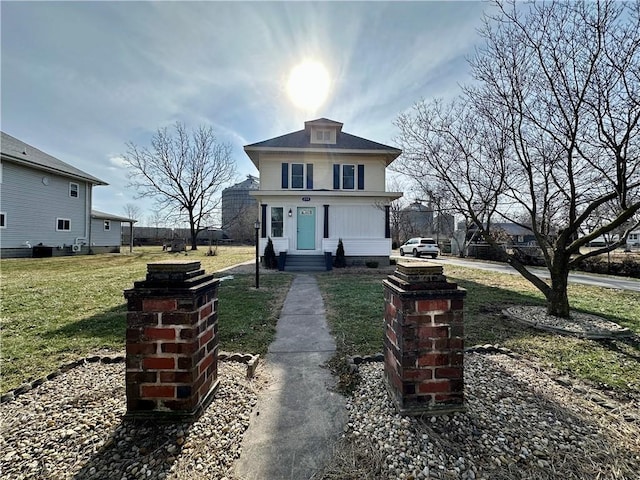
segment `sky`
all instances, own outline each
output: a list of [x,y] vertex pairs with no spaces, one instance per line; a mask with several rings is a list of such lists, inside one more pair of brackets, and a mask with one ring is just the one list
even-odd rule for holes
[[[128,173],[121,160],[129,142],[147,147],[156,131],[180,121],[190,130],[202,125],[213,127],[219,141],[231,144],[239,181],[258,172],[244,152],[242,146],[303,129],[305,121],[323,117],[344,123],[343,131],[391,146],[397,133],[393,123],[397,116],[421,99],[450,98],[460,93],[459,85],[470,81],[467,58],[481,40],[477,32],[488,4],[481,2],[214,2],[136,2],[79,1],[75,2],[13,2],[3,0],[0,4],[1,26],[1,130],[110,184],[94,188],[93,209],[123,216],[125,204],[135,204],[142,210],[141,224],[145,224],[153,209],[152,201],[136,199],[136,191],[128,186]],[[325,102],[314,108],[295,104],[286,88],[292,70],[307,60],[324,66],[329,82]]]

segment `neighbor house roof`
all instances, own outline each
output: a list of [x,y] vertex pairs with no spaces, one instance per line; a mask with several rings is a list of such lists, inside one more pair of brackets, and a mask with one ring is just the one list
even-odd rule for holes
[[[258,153],[271,151],[314,152],[355,153],[371,154],[376,153],[386,156],[389,164],[402,153],[400,149],[359,137],[342,131],[342,123],[324,118],[305,122],[305,129],[294,132],[245,146],[244,150],[257,167]],[[326,127],[336,129],[336,143],[311,143],[311,127]]]
[[109,184],[52,156],[14,137],[1,131],[0,151],[3,159],[44,171],[86,181],[96,185],[107,185]]
[[137,220],[121,216],[111,214],[95,210],[91,210],[91,217],[95,219],[114,220],[114,221],[127,222],[136,223]]

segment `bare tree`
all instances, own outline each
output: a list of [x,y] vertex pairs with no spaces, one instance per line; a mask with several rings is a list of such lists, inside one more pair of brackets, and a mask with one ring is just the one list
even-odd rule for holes
[[223,186],[235,177],[235,164],[231,157],[231,145],[219,143],[211,127],[201,126],[190,135],[183,124],[176,122],[172,134],[165,128],[159,129],[152,138],[150,148],[139,147],[131,142],[127,143],[128,151],[124,156],[124,160],[130,170],[130,185],[136,188],[140,198],[150,197],[155,199],[158,210],[162,211],[165,217],[187,222],[190,228],[191,250],[197,250],[197,234],[208,227],[220,200],[216,196]]
[[[442,185],[488,243],[497,248],[498,243],[490,232],[494,221],[508,221],[532,229],[551,277],[550,284],[534,274],[514,256],[504,252],[509,262],[546,296],[548,313],[568,318],[570,310],[567,292],[568,273],[575,264],[588,257],[610,251],[625,243],[629,231],[638,224],[640,208],[640,3],[605,2],[543,2],[524,5],[513,2],[497,4],[498,14],[487,19],[481,34],[486,42],[470,61],[476,82],[463,90],[459,98],[448,104],[436,100],[418,102],[411,111],[399,116],[396,123],[400,130],[398,141],[404,150],[403,169]],[[624,225],[625,229],[617,242],[589,252],[579,250],[591,240]],[[598,213],[603,207],[610,213],[605,219]]]
[[132,219],[139,219],[141,215],[141,211],[140,207],[132,203],[128,203],[124,205],[123,210],[127,218]]
[[153,210],[151,214],[147,218],[148,226],[152,226],[157,229],[164,226],[166,222],[166,219],[161,210]]

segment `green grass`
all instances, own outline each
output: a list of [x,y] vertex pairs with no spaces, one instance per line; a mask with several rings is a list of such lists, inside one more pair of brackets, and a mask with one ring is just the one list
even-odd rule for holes
[[[2,330],[0,364],[1,368],[0,391],[4,392],[26,381],[42,377],[66,362],[100,351],[122,352],[125,346],[126,306],[122,291],[133,287],[133,281],[145,278],[147,263],[172,259],[198,259],[207,272],[214,272],[229,266],[252,259],[255,252],[252,247],[219,247],[216,256],[205,256],[207,248],[185,254],[171,254],[163,252],[160,247],[135,248],[134,253],[63,257],[43,259],[3,259],[0,263],[0,278],[2,305],[0,323]],[[279,292],[289,284],[290,278],[284,275],[263,275],[260,292],[256,292],[250,275],[241,275],[232,280],[222,282],[219,294],[221,349],[229,351],[263,352],[270,341],[279,308]]]
[[255,290],[254,275],[235,275],[235,279],[222,282],[219,291],[219,322],[220,348],[223,350],[264,354],[275,335],[276,324],[292,279],[292,275],[280,273],[273,275],[260,275],[260,288]]
[[[2,304],[1,373],[0,391],[4,392],[26,381],[42,377],[64,363],[100,351],[123,352],[126,321],[126,306],[122,291],[133,287],[133,281],[145,278],[147,263],[169,259],[185,259],[185,255],[163,253],[160,248],[139,248],[132,254],[84,256],[43,259],[5,259],[0,262],[0,276]],[[490,343],[498,343],[551,367],[566,371],[580,378],[607,385],[619,392],[640,393],[640,350],[637,343],[623,340],[592,341],[540,332],[503,318],[501,310],[512,304],[544,304],[542,295],[521,277],[446,265],[444,274],[468,291],[465,301],[465,329],[467,345]],[[347,269],[319,274],[317,278],[325,299],[328,317],[335,335],[340,356],[373,354],[382,351],[383,313],[382,281],[388,274],[373,270],[365,272]],[[220,348],[227,351],[264,353],[274,336],[276,322],[292,277],[287,274],[261,275],[261,287],[258,292],[253,287],[254,275],[236,275],[220,284],[219,322]],[[640,304],[635,293],[574,285],[569,289],[572,308],[603,316],[640,333]],[[206,247],[196,252],[189,252],[186,258],[199,260],[208,273],[254,258],[252,247],[219,247],[217,256],[206,257]]]
[[[489,272],[461,267],[445,266],[445,273],[450,281],[455,282],[468,291],[465,300],[465,332],[467,345],[497,343],[538,361],[548,367],[552,367],[588,381],[606,385],[621,393],[640,394],[640,349],[637,342],[622,339],[602,341],[588,340],[550,334],[526,327],[502,317],[501,310],[511,305],[544,305],[544,297],[525,280],[519,276]],[[337,340],[339,355],[366,355],[382,351],[383,319],[383,292],[382,281],[387,274],[365,273],[348,274],[348,270],[339,275],[325,274],[319,276],[319,281],[327,307],[328,317]],[[635,293],[572,284],[569,291],[572,308],[607,318],[640,334],[640,304]]]

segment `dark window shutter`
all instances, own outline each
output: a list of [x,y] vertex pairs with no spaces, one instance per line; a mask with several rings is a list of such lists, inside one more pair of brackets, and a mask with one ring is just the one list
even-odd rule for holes
[[340,165],[338,164],[334,164],[333,167],[333,189],[340,189]]
[[360,190],[364,190],[365,181],[364,172],[364,165],[358,165],[357,168],[358,174],[357,185],[357,189]]
[[309,189],[313,189],[313,164],[307,164],[306,175],[306,188]]
[[282,173],[281,188],[286,189],[288,188],[288,178],[289,176],[288,171],[288,167],[289,167],[288,163],[282,163]]

